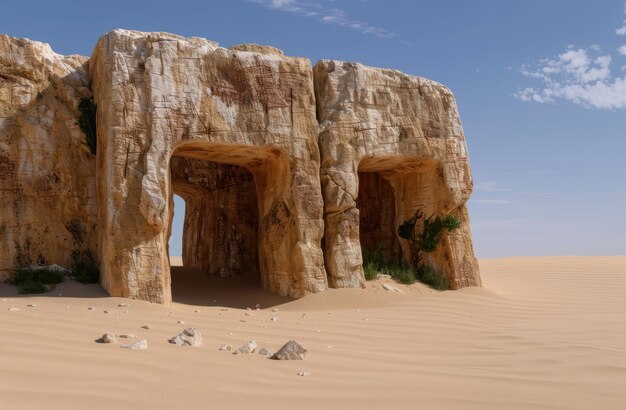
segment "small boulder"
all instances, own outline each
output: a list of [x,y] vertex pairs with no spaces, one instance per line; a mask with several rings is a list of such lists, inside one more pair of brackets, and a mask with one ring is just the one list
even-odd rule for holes
[[271,358],[275,360],[303,360],[306,354],[307,350],[301,345],[297,341],[291,340],[279,349]]
[[383,283],[382,286],[385,290],[396,293],[404,293],[403,291],[395,287],[385,283]]
[[125,345],[119,346],[122,348],[134,350],[144,350],[148,348],[147,340],[143,339],[141,339],[137,341],[136,342]]
[[235,354],[244,354],[253,353],[255,350],[257,345],[255,341],[250,341],[245,344],[232,353]]
[[141,328],[146,330],[150,330],[152,328],[148,325],[144,325],[142,326],[141,327]]
[[112,334],[105,333],[103,336],[97,339],[96,340],[97,343],[117,343],[117,339],[116,335]]
[[190,346],[194,347],[202,345],[202,338],[201,334],[197,329],[193,328],[187,328],[177,335],[170,339],[169,338],[169,343],[175,344],[179,346]]
[[230,351],[232,350],[232,346],[229,344],[222,344],[220,348],[218,349],[221,351]]
[[268,357],[271,357],[273,353],[271,351],[264,347],[262,347],[258,350],[258,354]]

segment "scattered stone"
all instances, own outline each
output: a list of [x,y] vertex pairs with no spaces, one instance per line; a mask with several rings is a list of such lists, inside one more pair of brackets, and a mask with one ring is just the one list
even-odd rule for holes
[[31,307],[32,309],[32,307],[36,307],[39,305],[35,304],[27,304],[27,307]]
[[247,316],[251,316],[251,313],[247,312],[245,312],[244,315]]
[[124,313],[127,314],[130,312],[127,310],[125,310]]
[[275,360],[303,360],[306,354],[307,350],[301,345],[297,341],[291,340],[279,349],[271,358]]
[[95,310],[95,307],[90,306],[86,309],[89,310]]
[[396,293],[404,293],[403,291],[395,287],[385,283],[383,283],[382,286],[385,290]]
[[278,321],[279,319],[278,317],[274,316],[273,316],[269,319],[272,321]]
[[222,344],[220,348],[218,349],[221,351],[230,351],[232,350],[232,346],[229,344]]
[[148,348],[147,340],[143,339],[142,339],[130,344],[119,346],[122,348],[134,350],[144,350]]
[[299,376],[306,377],[311,375],[313,373],[310,371],[303,371],[296,374]]
[[144,325],[140,327],[143,329],[149,330],[152,328],[148,325]]
[[118,304],[118,307],[130,307],[130,304],[126,303],[122,303]]
[[271,351],[264,347],[262,347],[258,350],[258,354],[269,357],[270,357],[274,354]]
[[104,313],[107,314],[112,314],[116,312],[112,310],[111,310],[104,310]]
[[183,330],[181,333],[170,339],[169,338],[169,343],[175,344],[179,346],[193,346],[191,347],[201,346],[202,342],[202,337],[200,333],[197,329],[193,328],[188,328]]
[[255,350],[257,345],[255,341],[250,341],[245,344],[232,353],[235,354],[244,354],[253,353]]
[[106,332],[103,336],[97,339],[96,340],[97,343],[117,343],[117,340],[116,335],[107,333]]
[[277,308],[273,308],[272,311],[273,312],[278,312],[278,309]]
[[128,339],[132,339],[136,338],[136,335],[132,334],[121,334],[117,336],[120,338]]
[[21,309],[18,307],[12,307],[8,308],[8,311],[18,311]]
[[230,309],[226,308],[222,308],[219,310],[223,311],[227,311]]
[[179,324],[184,324],[187,322],[180,320],[176,322]]

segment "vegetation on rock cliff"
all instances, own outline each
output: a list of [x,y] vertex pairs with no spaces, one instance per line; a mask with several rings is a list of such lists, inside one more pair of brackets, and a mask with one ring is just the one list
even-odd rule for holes
[[80,128],[86,136],[86,143],[93,155],[96,155],[97,142],[96,129],[96,105],[93,100],[93,96],[88,98],[82,98],[79,103],[78,108],[80,115],[78,119],[78,124]]

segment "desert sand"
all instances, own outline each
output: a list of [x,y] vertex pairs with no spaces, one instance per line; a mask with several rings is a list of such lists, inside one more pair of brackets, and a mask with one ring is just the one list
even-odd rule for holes
[[[419,284],[408,286],[393,284],[405,293],[392,293],[381,288],[387,279],[368,282],[366,290],[336,289],[294,300],[261,291],[254,278],[208,279],[181,267],[173,269],[173,304],[168,306],[110,297],[97,285],[81,285],[67,280],[51,293],[40,296],[20,296],[12,286],[0,284],[0,409],[62,409],[111,408],[155,409],[219,409],[242,408],[267,409],[383,409],[626,409],[626,256],[611,257],[533,257],[479,260],[485,287],[438,292]],[[257,354],[235,355],[217,349],[225,342],[236,348],[251,339],[273,351],[292,338],[309,349],[304,361],[274,361]],[[119,344],[98,344],[93,341],[105,333],[131,333],[148,340],[148,350],[122,350]],[[166,341],[187,326],[201,331],[205,342],[199,347],[178,347]],[[297,375],[303,371],[312,372],[307,377]]]

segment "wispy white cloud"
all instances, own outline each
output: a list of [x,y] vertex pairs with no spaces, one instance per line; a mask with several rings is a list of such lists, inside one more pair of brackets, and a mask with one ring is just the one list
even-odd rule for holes
[[392,38],[396,36],[394,32],[362,21],[351,18],[347,12],[342,9],[326,4],[332,1],[291,0],[248,0],[251,2],[262,6],[269,9],[290,13],[296,15],[315,19],[323,23],[342,27],[359,32],[366,35],[371,35],[382,38]]
[[[619,35],[626,35],[626,18],[623,22],[623,26],[620,28],[616,29],[616,34]],[[624,9],[624,14],[626,14],[626,4],[625,2]]]
[[509,189],[505,189],[500,187],[500,182],[496,181],[483,181],[481,182],[477,182],[474,187],[475,192],[476,191],[483,192],[507,192],[511,190]]
[[[617,109],[626,108],[626,76],[613,76],[610,67],[613,59],[611,55],[601,53],[601,47],[594,45],[587,49],[574,47],[570,45],[567,50],[553,58],[543,59],[534,64],[522,66],[520,71],[522,75],[540,82],[540,86],[526,87],[514,94],[521,101],[543,103],[554,103],[562,100],[598,109]],[[626,19],[623,26],[615,32],[626,36]],[[626,55],[626,44],[618,48],[619,55]]]
[[512,202],[511,200],[507,199],[477,199],[472,201],[476,204],[500,205],[511,204]]

